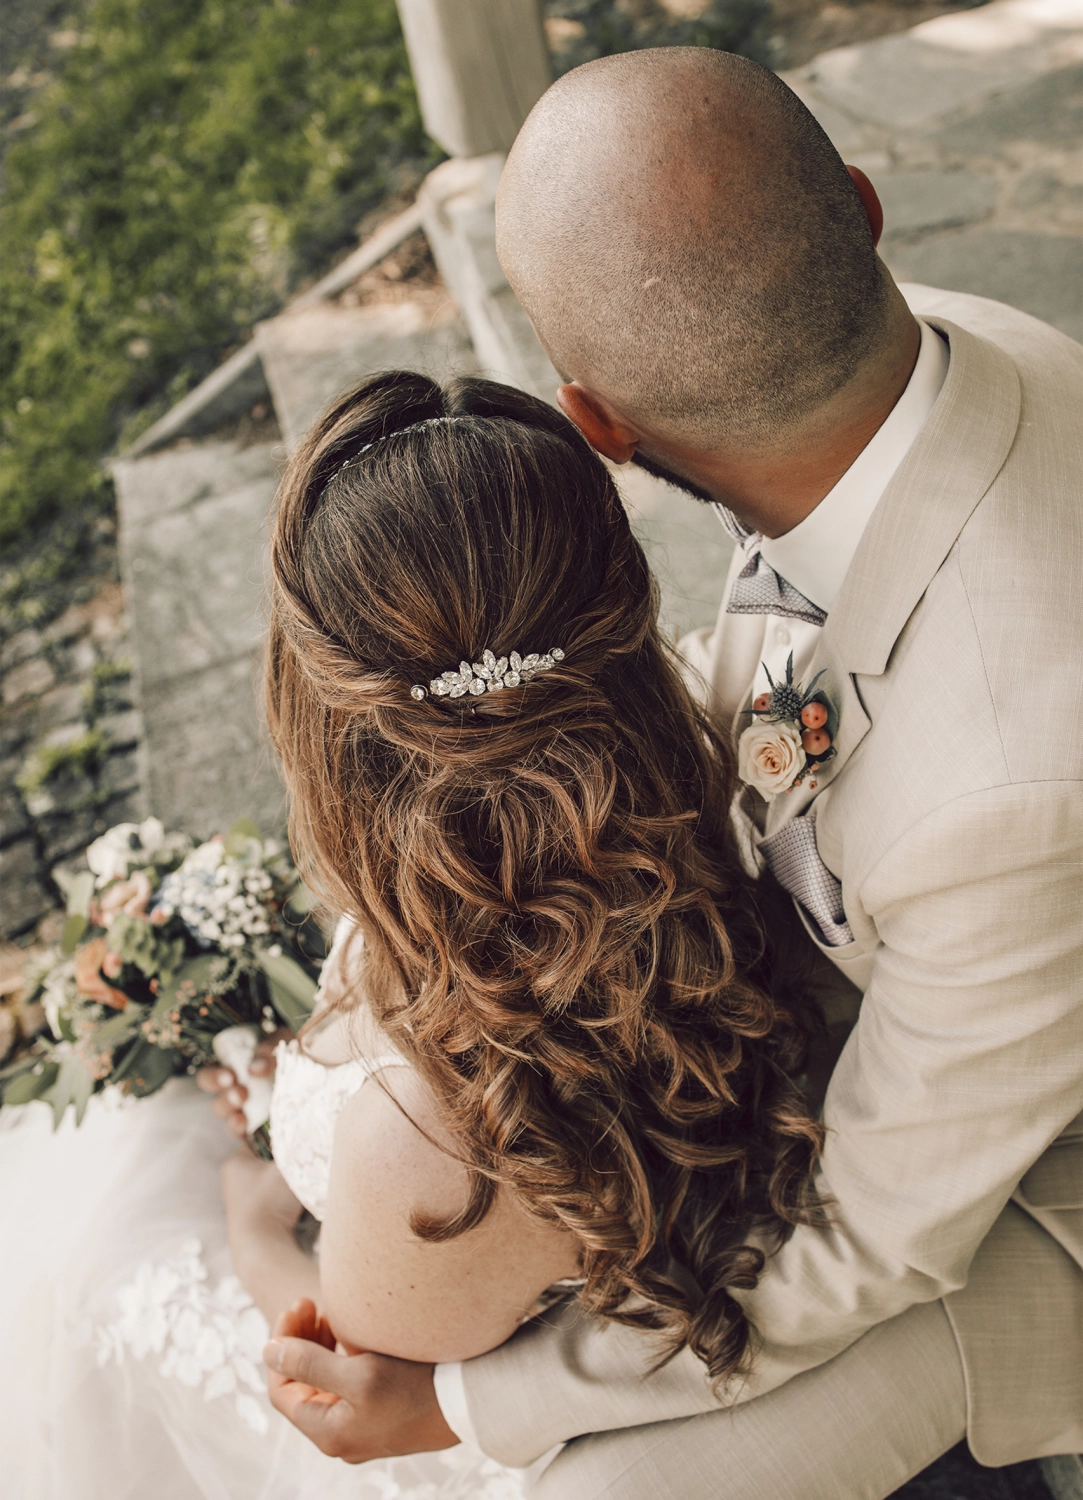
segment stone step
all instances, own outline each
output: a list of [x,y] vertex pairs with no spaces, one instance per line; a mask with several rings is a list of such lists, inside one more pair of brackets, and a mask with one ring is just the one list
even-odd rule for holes
[[[204,436],[241,416],[269,393],[262,366],[258,342],[254,338],[222,364],[138,438],[124,454],[131,459],[185,438]],[[380,225],[378,229],[320,280],[292,299],[285,311],[292,312],[334,297],[377,264],[421,226],[421,210],[416,203]]]
[[382,368],[417,368],[439,377],[474,371],[477,364],[458,309],[440,287],[388,304],[356,308],[312,297],[259,327],[252,347],[261,380],[272,397],[283,441],[246,447],[221,439],[188,440],[115,462],[122,563],[133,619],[139,695],[145,726],[140,780],[143,805],[166,823],[202,837],[228,826],[239,816],[250,816],[267,830],[281,829],[285,818],[283,793],[263,723],[260,680],[266,577],[267,522],[285,455],[333,398]]
[[244,448],[235,443],[210,439],[115,463],[122,567],[131,615],[138,687],[145,732],[142,745],[141,792],[144,811],[202,838],[227,827],[239,816],[250,816],[268,830],[280,828],[284,820],[283,793],[263,729],[259,683],[261,648],[265,631],[266,525],[283,458],[281,446],[270,443]]
[[334,398],[380,370],[402,368],[420,370],[438,379],[457,374],[477,373],[477,362],[463,321],[455,303],[440,289],[404,302],[351,309],[330,303],[313,304],[260,325],[256,340],[287,450],[294,449],[304,432]]
[[505,276],[497,257],[495,241],[495,197],[505,156],[495,152],[480,156],[446,161],[427,176],[418,197],[425,232],[445,284],[460,305],[478,360],[481,374],[514,385],[552,403],[560,380]]

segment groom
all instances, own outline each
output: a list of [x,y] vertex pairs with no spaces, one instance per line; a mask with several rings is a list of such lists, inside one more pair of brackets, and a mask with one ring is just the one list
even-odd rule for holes
[[[796,97],[769,72],[725,53],[675,48],[605,58],[565,76],[536,105],[507,161],[497,211],[500,260],[564,381],[559,404],[598,451],[617,463],[637,462],[710,502],[738,542],[717,625],[682,643],[713,710],[740,735],[752,703],[787,671],[805,685],[820,672],[833,753],[796,784],[776,756],[741,755],[747,787],[734,812],[750,858],[790,890],[812,945],[848,980],[857,1019],[827,1091],[821,1188],[835,1205],[829,1226],[798,1228],[743,1301],[759,1336],[754,1368],[720,1408],[690,1351],[658,1370],[649,1336],[582,1317],[570,1302],[481,1359],[435,1371],[367,1355],[347,1361],[296,1338],[271,1346],[273,1399],[324,1448],[351,1459],[470,1440],[506,1464],[525,1465],[565,1441],[534,1492],[543,1497],[746,1497],[811,1500],[885,1496],[965,1434],[979,1462],[995,1465],[1083,1448],[1083,687],[1083,497],[1080,486],[1083,349],[1033,318],[984,299],[895,284],[874,250],[883,217],[870,183],[843,163]],[[346,1395],[336,1408],[304,1403],[290,1376]]]

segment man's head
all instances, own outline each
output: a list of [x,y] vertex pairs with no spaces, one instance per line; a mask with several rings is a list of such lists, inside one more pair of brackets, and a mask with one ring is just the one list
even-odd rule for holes
[[851,385],[889,337],[897,296],[878,257],[867,211],[834,146],[795,95],[772,73],[740,57],[706,49],[674,47],[601,58],[566,75],[540,99],[511,151],[498,198],[498,251],[505,271],[564,378],[597,395],[643,431],[694,447],[763,449],[805,429],[818,411]]

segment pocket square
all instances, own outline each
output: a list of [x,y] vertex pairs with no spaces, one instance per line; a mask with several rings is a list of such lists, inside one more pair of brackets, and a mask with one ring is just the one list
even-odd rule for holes
[[814,813],[791,819],[758,846],[776,880],[801,906],[819,932],[826,946],[839,947],[855,941],[843,908],[841,883],[828,869],[819,856],[816,842]]

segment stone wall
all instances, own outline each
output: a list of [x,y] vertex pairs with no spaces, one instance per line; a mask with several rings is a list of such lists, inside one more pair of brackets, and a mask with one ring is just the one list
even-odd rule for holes
[[0,611],[0,671],[3,675],[3,715],[0,721],[0,936],[28,941],[41,921],[61,900],[51,872],[110,825],[138,815],[140,717],[131,698],[131,649],[122,590],[117,577],[113,523],[101,518],[90,546],[95,567],[90,576],[58,588],[54,582],[34,588],[34,562],[40,562],[41,549],[22,559],[23,586],[6,576],[7,594],[19,596]]

